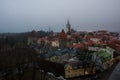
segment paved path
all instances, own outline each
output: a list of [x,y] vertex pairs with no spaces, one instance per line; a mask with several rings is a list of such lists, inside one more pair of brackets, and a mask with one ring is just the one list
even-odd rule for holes
[[108,80],[120,80],[120,61],[113,71]]

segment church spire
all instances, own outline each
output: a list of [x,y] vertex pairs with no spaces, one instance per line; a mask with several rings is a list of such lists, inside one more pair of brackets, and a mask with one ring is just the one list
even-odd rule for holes
[[68,18],[66,26],[66,33],[70,33],[71,31],[71,26]]
[[68,18],[67,23],[69,25],[70,25],[69,20]]

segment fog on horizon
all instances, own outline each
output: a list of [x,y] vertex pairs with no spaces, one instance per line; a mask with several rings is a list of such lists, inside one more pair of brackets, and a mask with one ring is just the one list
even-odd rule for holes
[[78,31],[89,31],[100,30],[119,31],[120,33],[120,0],[0,0],[0,33],[9,32],[21,32],[35,30],[43,30],[48,31],[49,29],[49,28],[55,31],[61,31],[61,29],[65,29],[65,25],[66,25],[68,18],[72,27],[73,28]]

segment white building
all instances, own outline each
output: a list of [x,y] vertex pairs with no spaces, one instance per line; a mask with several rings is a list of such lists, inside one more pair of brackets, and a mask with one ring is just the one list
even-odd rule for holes
[[59,40],[56,40],[52,41],[52,46],[55,47],[59,47]]

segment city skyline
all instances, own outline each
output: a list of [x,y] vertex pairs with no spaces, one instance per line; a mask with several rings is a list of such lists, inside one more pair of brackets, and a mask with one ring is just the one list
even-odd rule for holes
[[1,0],[0,3],[0,33],[9,32],[21,32],[35,30],[43,30],[48,31],[50,26],[51,30],[53,30],[59,32],[57,31],[61,31],[61,29],[65,29],[65,25],[66,25],[68,18],[69,20],[72,28],[73,28],[78,31],[87,31],[102,30],[115,31],[119,31],[120,33],[120,8],[119,10],[120,4],[119,6],[120,0],[78,0],[43,0],[19,0]]

